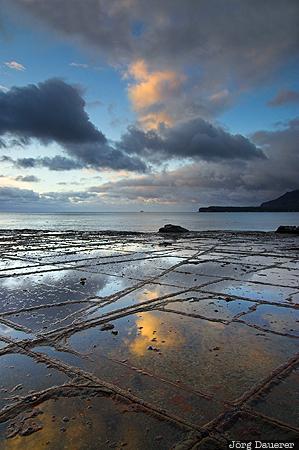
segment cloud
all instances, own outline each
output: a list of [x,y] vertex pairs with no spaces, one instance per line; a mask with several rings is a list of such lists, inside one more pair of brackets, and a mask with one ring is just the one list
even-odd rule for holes
[[[201,203],[207,204],[211,201],[218,197],[217,201],[221,203],[220,197],[224,192],[228,195],[236,189],[240,190],[242,186],[238,170],[240,166],[225,165],[216,163],[208,163],[206,162],[201,164],[197,163],[189,164],[177,169],[140,177],[105,183],[101,185],[90,188],[90,191],[98,192],[108,203],[136,204],[157,205],[169,205],[173,208],[178,206],[182,209],[188,210],[192,204],[194,209]],[[231,176],[236,173],[236,177]]]
[[24,205],[29,203],[32,204],[39,201],[40,195],[31,190],[23,189],[12,187],[0,187],[0,207],[1,211],[22,210],[24,207]]
[[16,181],[27,182],[39,182],[40,180],[39,178],[33,175],[29,175],[25,176],[20,175],[15,178]]
[[266,157],[242,159],[238,158],[211,159],[207,160],[197,159],[187,162],[182,166],[175,169],[140,175],[128,174],[122,178],[118,176],[108,182],[104,182],[81,191],[53,192],[38,194],[33,191],[10,187],[6,188],[0,188],[0,209],[4,211],[8,210],[31,211],[107,210],[111,208],[133,209],[140,208],[144,205],[155,210],[161,206],[165,209],[195,210],[199,207],[212,204],[255,205],[280,195],[287,191],[299,188],[298,177],[299,157],[298,152],[299,130],[299,117],[286,123],[284,127],[273,131],[262,130],[251,136],[251,140],[262,149]]
[[126,75],[134,79],[134,84],[130,84],[128,88],[129,99],[131,100],[134,110],[139,113],[139,121],[144,128],[157,128],[161,121],[169,126],[172,122],[172,118],[165,110],[164,104],[169,99],[176,94],[184,79],[185,78],[173,71],[159,71],[149,72],[148,68],[144,60],[138,60],[130,65]]
[[4,63],[8,68],[19,71],[24,71],[26,67],[21,64],[15,61],[9,61]]
[[284,128],[271,131],[259,131],[251,137],[252,141],[262,149],[266,157],[262,158],[236,159],[211,159],[204,161],[198,160],[173,170],[165,170],[161,172],[123,179],[101,184],[90,189],[100,194],[108,202],[125,204],[168,205],[172,208],[185,209],[214,204],[222,205],[226,204],[239,205],[257,205],[262,201],[277,197],[287,191],[299,188],[298,176],[299,158],[298,150],[299,134],[299,117],[288,122]]
[[81,163],[75,160],[58,155],[51,157],[43,157],[35,158],[31,157],[25,158],[20,158],[14,159],[6,155],[3,155],[0,160],[0,161],[5,162],[12,163],[15,167],[24,169],[33,168],[44,167],[50,170],[55,171],[64,171],[80,169],[84,167]]
[[65,205],[70,204],[79,204],[83,203],[88,202],[98,197],[97,194],[98,193],[86,191],[69,191],[67,192],[49,192],[44,194],[43,193],[41,197],[48,200],[55,202],[60,202]]
[[[220,0],[207,1],[203,0],[188,0],[183,3],[179,0],[152,1],[142,0],[112,0],[108,3],[104,0],[86,0],[83,5],[78,0],[74,6],[74,0],[54,0],[47,2],[36,0],[11,0],[16,5],[22,6],[25,10],[67,36],[83,41],[118,63],[125,60],[129,63],[141,58],[154,63],[163,61],[167,64],[176,62],[177,67],[181,66],[182,62],[224,60],[226,70],[232,63],[231,72],[235,72],[237,66],[242,73],[255,77],[260,74],[254,74],[256,66],[271,65],[278,55],[282,56],[287,49],[285,57],[298,50],[294,47],[298,41],[297,24],[298,2],[294,0],[265,0],[261,2],[257,0],[231,0],[229,7]],[[134,28],[138,21],[142,26],[142,33],[134,34]]]
[[[60,144],[68,156],[40,157],[24,157],[15,159],[3,156],[2,161],[9,161],[19,168],[47,167],[51,170],[69,170],[87,168],[107,168],[140,172],[145,172],[148,168],[144,161],[158,163],[169,158],[203,160],[250,159],[264,157],[262,151],[246,138],[240,135],[234,135],[200,118],[178,123],[174,126],[160,125],[157,130],[145,131],[132,125],[118,142],[112,146],[104,134],[93,125],[84,109],[85,103],[78,89],[58,79],[53,79],[34,85],[22,87],[15,87],[6,92],[0,92],[0,137],[12,136],[14,145],[18,143],[25,148],[33,137],[45,145],[52,142]],[[141,65],[134,69],[140,80],[147,80],[148,74],[145,66]],[[160,82],[154,82],[154,92],[160,86]],[[154,101],[165,94],[157,92]],[[140,95],[140,102],[147,107],[146,100],[142,100]]]
[[74,170],[83,168],[83,165],[79,162],[75,160],[57,155],[53,157],[31,158],[19,158],[13,162],[16,167],[23,168],[44,167],[50,170],[55,171],[63,171]]
[[21,189],[17,187],[0,187],[0,211],[16,211],[33,212],[54,211],[52,212],[61,211],[81,211],[86,203],[92,202],[93,199],[97,200],[98,195],[93,192],[80,191],[60,192],[50,192],[41,194],[29,189]]
[[272,107],[276,107],[283,106],[283,105],[295,103],[299,103],[299,91],[289,90],[281,90],[273,99],[268,102],[268,105]]
[[[91,122],[85,111],[85,103],[77,89],[65,83],[59,91],[57,80],[51,85],[60,92],[48,96],[56,100],[51,108],[48,102],[34,117],[22,115],[22,120],[31,121],[30,125],[18,122],[18,126],[12,126],[17,108],[10,108],[13,120],[0,133],[0,146],[4,146],[9,132],[26,146],[29,139],[35,138],[46,144],[55,140],[64,150],[67,156],[10,159],[12,163],[24,167],[47,167],[54,170],[89,167],[98,169],[104,167],[140,171],[145,170],[144,160],[154,164],[153,171],[170,160],[182,160],[185,165],[178,169],[137,176],[96,186],[94,192],[113,202],[148,202],[170,204],[203,204],[229,202],[236,203],[258,203],[290,189],[298,188],[298,122],[294,120],[273,131],[259,131],[249,138],[232,134],[214,124],[214,118],[233,104],[239,94],[263,83],[270,83],[279,70],[298,56],[299,43],[298,26],[299,2],[295,0],[230,0],[229,5],[221,0],[163,0],[122,0],[84,0],[53,0],[49,2],[37,0],[9,0],[69,39],[79,40],[123,74],[127,73],[128,95],[139,120],[139,125],[130,127],[118,142],[113,144]],[[298,102],[297,91],[284,90],[279,92],[268,104],[273,107]],[[35,94],[30,96],[34,105],[40,103]],[[45,92],[45,86],[37,85],[35,89]],[[88,203],[89,193],[77,194],[85,197]],[[51,111],[59,116],[52,118]],[[24,91],[17,99],[25,97]],[[59,201],[68,202],[61,197]]]
[[262,148],[268,158],[267,163],[258,162],[246,175],[246,184],[249,189],[269,189],[285,191],[286,190],[298,189],[299,185],[298,178],[299,156],[298,150],[299,134],[299,117],[289,121],[283,128],[272,131],[258,131],[251,136],[251,140]]
[[124,154],[110,145],[104,134],[95,127],[90,120],[84,108],[85,102],[77,88],[59,79],[51,79],[36,85],[32,84],[24,87],[14,87],[6,92],[0,92],[0,136],[12,135],[26,145],[32,138],[36,138],[45,145],[52,142],[56,142],[61,145],[67,154],[76,161],[77,166],[91,167],[95,169],[104,168],[144,171],[146,167],[141,160]]
[[72,67],[81,68],[85,69],[89,67],[88,64],[82,63],[71,62],[69,65]]
[[118,144],[119,148],[128,153],[134,154],[156,162],[173,158],[191,158],[195,160],[230,160],[234,159],[247,160],[259,158],[263,159],[265,156],[261,149],[257,148],[250,140],[239,134],[234,135],[200,118],[180,123],[172,127],[160,126],[158,130],[154,130],[144,131],[134,126],[129,127],[127,131],[122,137]]
[[[169,117],[173,121],[200,116],[208,119],[216,116],[231,105],[239,94],[261,83],[267,83],[284,64],[298,57],[299,42],[298,27],[299,2],[295,0],[230,0],[228,4],[222,0],[163,0],[123,0],[85,0],[84,3],[72,0],[53,0],[49,2],[37,0],[10,0],[14,5],[18,5],[38,20],[42,21],[69,39],[79,40],[92,49],[97,55],[121,70],[130,68],[140,61],[145,61],[147,76],[151,77],[149,81],[135,80],[136,90],[131,91],[133,106],[142,105],[145,100],[144,92],[154,84],[154,74],[164,74],[166,85],[171,81],[166,74],[175,74],[176,79],[185,76],[186,81],[176,88],[176,95],[163,99],[164,107],[158,111],[164,113],[164,121]],[[150,111],[151,116],[145,121],[146,126],[155,125],[155,111]],[[143,120],[145,112],[137,110]],[[163,94],[159,88],[154,93],[158,101],[157,91]]]
[[[51,157],[40,157],[36,158],[30,157],[26,158],[20,158],[14,159],[4,154],[0,160],[0,161],[4,162],[8,162],[12,163],[16,167],[25,169],[42,167],[47,168],[52,171],[66,171],[73,170],[82,169],[87,166],[81,162],[74,159],[69,158],[58,155]],[[120,170],[126,165],[128,161],[135,161],[137,158],[131,158],[124,156],[124,160],[119,159],[117,164]],[[113,150],[110,156],[111,160],[111,167],[113,164]],[[117,159],[119,157],[119,153],[115,151]],[[126,170],[132,170],[132,166],[129,167],[131,168]],[[138,166],[136,166],[136,171],[138,171]],[[81,150],[84,151],[84,148]],[[92,167],[92,164],[89,166]],[[107,160],[108,162],[108,155]]]
[[75,185],[79,186],[82,184],[78,181],[72,181],[70,182],[58,182],[57,185],[62,186],[66,186]]
[[27,138],[38,138],[46,143],[50,141],[56,141],[64,144],[93,142],[106,143],[106,138],[90,121],[88,116],[84,109],[85,102],[76,88],[59,79],[51,79],[36,85],[32,84],[24,87],[13,87],[8,92],[0,93],[0,103],[2,112],[0,126],[0,134],[10,133]]

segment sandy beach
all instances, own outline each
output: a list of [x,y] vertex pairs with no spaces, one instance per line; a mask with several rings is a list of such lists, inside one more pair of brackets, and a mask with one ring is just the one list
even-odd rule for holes
[[0,449],[131,449],[207,449],[226,448],[231,441],[266,440],[293,442],[299,437],[298,420],[295,413],[298,384],[298,359],[299,237],[272,233],[216,232],[201,232],[178,235],[164,235],[156,233],[2,230],[0,236],[0,415]]

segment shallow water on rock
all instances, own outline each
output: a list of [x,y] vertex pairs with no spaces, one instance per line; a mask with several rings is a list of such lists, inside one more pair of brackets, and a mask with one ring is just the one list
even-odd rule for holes
[[3,257],[0,276],[0,449],[34,448],[63,449],[169,449],[184,441],[192,448],[210,438],[219,447],[230,439],[268,439],[295,438],[296,418],[292,409],[297,381],[298,345],[298,245],[295,237],[253,233],[203,233],[177,237],[89,232],[6,232],[0,239],[0,252]]

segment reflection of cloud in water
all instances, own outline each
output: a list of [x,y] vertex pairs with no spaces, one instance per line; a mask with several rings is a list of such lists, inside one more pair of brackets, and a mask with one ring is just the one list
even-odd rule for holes
[[0,324],[0,334],[5,335],[5,334],[9,334],[11,331],[12,330],[5,325],[4,324]]
[[2,280],[1,281],[1,290],[6,289],[23,289],[31,286],[32,284],[32,280],[30,280],[30,277],[15,277],[17,278],[9,277],[11,278],[6,278]]
[[[87,436],[89,432],[88,428],[83,426],[80,422],[88,421],[87,418],[84,420],[84,414],[81,410],[76,418],[80,421],[71,419],[67,424],[63,424],[59,416],[56,420],[52,419],[57,415],[56,405],[51,401],[44,405],[40,406],[44,413],[35,418],[34,417],[34,422],[41,422],[43,427],[41,432],[39,431],[29,436],[30,446],[30,450],[37,450],[44,447],[46,442],[50,442],[50,447],[58,449],[63,448],[70,448],[73,450],[80,450],[82,441],[88,440]],[[15,437],[6,441],[5,442],[5,450],[24,450],[24,438],[18,435]],[[60,428],[63,426],[69,431],[61,436]],[[102,421],[97,420],[97,427],[102,427]],[[61,399],[61,403],[65,403],[65,399]],[[99,435],[102,431],[100,428]],[[74,416],[78,414],[74,412]]]
[[[36,450],[40,448],[43,444],[45,440],[51,442],[55,442],[55,434],[57,440],[58,436],[57,424],[51,420],[51,410],[47,414],[43,414],[34,418],[34,422],[37,423],[41,422],[43,425],[43,433],[41,437],[40,432],[36,432],[29,437],[31,450]],[[13,438],[6,440],[4,444],[4,450],[24,450],[24,438],[18,435]]]
[[[145,312],[138,315],[135,322],[135,325],[138,330],[138,333],[133,340],[127,343],[129,348],[132,353],[140,357],[145,355],[148,350],[147,349],[149,345],[159,348],[163,351],[166,348],[180,346],[183,344],[184,340],[180,334],[170,332],[174,324],[169,321],[169,317],[162,313],[152,312]],[[154,299],[160,296],[161,286],[157,286],[152,289],[145,292],[146,300]],[[158,340],[152,342],[153,337]],[[144,295],[140,301],[144,301]]]
[[[44,448],[59,450],[65,449],[78,450],[90,448],[101,449],[110,448],[108,444],[112,438],[115,443],[114,448],[123,448],[125,442],[127,450],[133,450],[141,448],[147,448],[147,443],[152,441],[157,434],[163,435],[166,441],[172,444],[182,438],[181,432],[162,421],[157,420],[139,411],[138,414],[130,409],[129,405],[113,402],[110,398],[96,397],[92,399],[68,398],[60,398],[56,401],[50,400],[39,406],[44,413],[33,418],[34,422],[42,424],[42,429],[26,437],[26,444],[24,444],[24,437],[16,436],[0,443],[2,450],[24,450],[24,445],[31,450],[38,450]],[[62,416],[68,417],[69,421],[65,423]],[[61,427],[65,428],[65,432],[61,432]],[[151,444],[149,448],[155,448]]]
[[[130,350],[135,355],[140,357],[145,355],[148,351],[148,346],[151,345],[162,350],[172,347],[178,347],[183,345],[184,339],[178,332],[176,328],[176,333],[170,332],[174,325],[172,321],[170,323],[170,317],[162,313],[152,312],[146,312],[138,315],[135,322],[135,325],[138,330],[138,333],[133,340],[127,343]],[[151,285],[151,289],[147,289],[143,294],[141,298],[136,297],[137,302],[140,301],[153,300],[161,296],[166,294],[165,287],[158,285]],[[153,337],[158,340],[152,342]]]
[[[147,351],[148,346],[151,345],[158,348],[162,350],[173,347],[180,347],[184,342],[184,338],[177,333],[175,334],[168,331],[167,327],[163,321],[163,317],[155,315],[155,313],[147,312],[141,314],[136,321],[136,327],[144,327],[138,331],[141,331],[129,345],[130,351],[138,356],[144,356]],[[158,338],[156,342],[151,341],[154,337]],[[154,330],[157,333],[153,333]]]
[[26,275],[14,278],[12,277],[1,280],[1,287],[8,289],[20,289],[36,287],[40,284],[49,284],[54,285],[65,277],[65,271],[50,271],[52,272],[37,273],[29,275]]
[[[114,277],[110,277],[104,274],[97,274],[81,271],[77,271],[70,269],[57,271],[56,270],[39,274],[26,275],[25,277],[10,278],[2,282],[2,287],[5,288],[12,289],[37,288],[40,284],[44,285],[48,285],[53,288],[74,288],[86,291],[101,291],[108,283],[112,285],[114,281]],[[83,287],[80,283],[80,278],[86,278],[87,282]]]
[[111,276],[110,277],[106,276],[105,276],[100,279],[101,283],[97,283],[97,290],[95,294],[95,295],[104,297],[107,296],[111,295],[117,291],[122,289],[125,287],[125,283],[123,279],[119,278],[115,278]]
[[[50,401],[40,407],[43,409],[43,414],[34,419],[35,422],[40,421],[43,426],[42,431],[33,434],[29,437],[31,450],[37,450],[44,447],[45,442],[49,442],[52,449],[68,448],[74,450],[80,450],[83,442],[88,442],[89,434],[92,432],[86,424],[90,423],[91,418],[97,425],[97,436],[104,436],[108,434],[106,429],[105,420],[101,420],[101,416],[97,416],[96,413],[86,409],[84,411],[82,408],[78,411],[66,411],[74,414],[70,417],[70,421],[66,424],[61,421],[55,402]],[[5,450],[24,450],[24,440],[21,436],[17,436],[6,441]],[[69,406],[66,399],[62,398],[60,401],[60,408]],[[62,436],[60,429],[62,426],[68,430]],[[70,402],[74,402],[73,406],[76,406],[76,399]],[[71,418],[76,416],[76,421]],[[56,417],[56,420],[51,418]]]

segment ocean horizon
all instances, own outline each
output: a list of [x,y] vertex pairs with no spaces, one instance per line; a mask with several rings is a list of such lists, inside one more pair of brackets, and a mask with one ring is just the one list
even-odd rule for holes
[[243,212],[239,213],[225,212],[218,213],[214,212],[209,213],[187,212],[71,212],[43,213],[30,213],[18,212],[16,213],[0,212],[0,229],[30,229],[53,230],[90,230],[99,231],[103,230],[145,232],[156,232],[162,226],[168,223],[176,224],[184,227],[192,231],[212,231],[219,230],[242,231],[275,231],[279,225],[299,225],[299,212],[279,212],[275,213],[271,212]]

